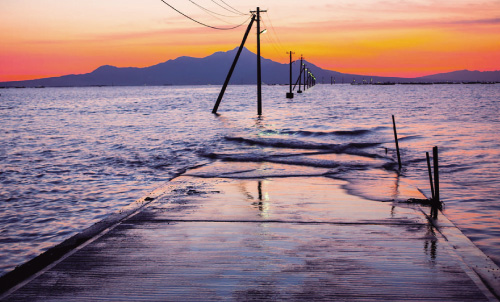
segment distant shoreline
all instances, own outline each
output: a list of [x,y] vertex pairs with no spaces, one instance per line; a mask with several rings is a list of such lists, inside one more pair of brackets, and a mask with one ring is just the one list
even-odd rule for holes
[[[346,85],[359,86],[372,85],[376,86],[397,85],[489,85],[500,84],[500,81],[468,81],[466,82],[375,82],[371,83],[367,82],[361,83],[318,83],[318,84],[335,86],[333,85]],[[55,86],[57,85],[51,86],[28,86],[30,85],[22,86],[0,86],[0,89],[25,89],[62,88],[93,88],[116,87],[162,87],[185,86],[220,86],[215,84],[166,84],[162,85],[84,85],[86,86],[75,85],[61,86],[63,85]],[[247,84],[230,84],[230,86],[236,86],[257,85],[254,83]],[[290,84],[263,84],[269,86],[287,86]]]

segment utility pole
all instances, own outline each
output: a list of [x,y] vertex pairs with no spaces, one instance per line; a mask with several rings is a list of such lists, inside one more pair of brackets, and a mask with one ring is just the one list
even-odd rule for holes
[[294,97],[294,95],[292,91],[292,54],[294,54],[295,53],[291,51],[289,52],[290,56],[290,62],[289,66],[290,70],[289,79],[289,93],[286,94],[286,98],[290,98],[290,99]]
[[302,80],[301,82],[302,77],[303,67],[303,55],[301,54],[300,64],[299,81],[299,88],[297,92],[298,93],[302,93],[301,88]]
[[252,26],[255,19],[255,15],[253,15],[251,20],[244,35],[244,36],[237,53],[230,69],[228,73],[225,81],[212,111],[212,113],[216,114],[228,84],[230,80],[241,53],[247,38]]
[[304,91],[307,89],[306,85],[308,77],[308,70],[305,66],[304,69]]
[[256,11],[257,13],[257,95],[258,101],[257,107],[258,115],[262,115],[262,104],[261,77],[261,63],[260,42],[260,9],[258,6]]
[[260,36],[262,32],[261,33],[260,26],[260,12],[267,12],[267,10],[260,10],[260,7],[256,7],[256,11],[251,11],[251,13],[256,13],[257,29],[257,109],[258,115],[262,115],[262,103],[261,72],[261,63],[260,42]]

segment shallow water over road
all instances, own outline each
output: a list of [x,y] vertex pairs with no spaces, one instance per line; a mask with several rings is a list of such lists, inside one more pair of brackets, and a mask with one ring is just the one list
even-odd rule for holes
[[[255,86],[229,86],[217,116],[210,113],[220,88],[213,86],[185,87],[114,87],[15,89],[2,90],[0,101],[2,132],[0,139],[0,275],[8,271],[149,192],[190,167],[214,161],[252,162],[294,165],[298,174],[307,175],[309,170],[322,169],[333,177],[348,180],[346,187],[349,193],[384,201],[389,200],[397,193],[399,181],[404,180],[429,193],[425,157],[425,152],[439,145],[441,166],[441,196],[445,204],[445,214],[490,257],[500,263],[500,85],[364,86],[338,85],[318,85],[291,100],[285,98],[286,86],[263,86],[264,116],[256,118]],[[403,176],[396,176],[391,114],[396,116],[403,163]],[[394,187],[381,186],[381,179],[393,181]]]

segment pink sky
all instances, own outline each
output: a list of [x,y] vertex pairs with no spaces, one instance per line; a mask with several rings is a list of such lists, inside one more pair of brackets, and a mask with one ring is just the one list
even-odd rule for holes
[[[291,50],[306,57],[309,61],[323,68],[349,73],[411,77],[464,69],[485,71],[500,69],[500,0],[406,0],[367,0],[349,1],[345,0],[289,1],[198,0],[194,2],[221,15],[210,15],[189,1],[179,0],[165,1],[200,21],[213,26],[222,27],[243,23],[248,17],[223,9],[224,2],[245,13],[258,6],[269,11],[263,15],[263,28],[269,29],[262,39],[262,56],[281,62],[287,62],[286,51]],[[3,0],[0,4],[0,81],[19,80],[90,72],[102,65],[145,67],[182,56],[204,57],[216,51],[226,51],[239,45],[246,26],[231,30],[215,30],[204,27],[183,17],[159,0],[138,1],[124,0],[91,0],[78,2],[58,0]],[[247,47],[251,50],[255,50],[255,37],[250,36]]]

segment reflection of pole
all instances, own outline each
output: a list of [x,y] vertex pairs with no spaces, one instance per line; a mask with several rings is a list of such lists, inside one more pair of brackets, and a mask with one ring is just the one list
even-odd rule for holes
[[257,17],[257,107],[258,115],[262,115],[262,110],[261,79],[261,63],[260,42],[260,9],[258,6],[256,11]]
[[237,53],[230,69],[228,73],[225,81],[219,95],[215,105],[214,106],[212,113],[217,113],[217,111],[224,94],[231,77],[234,70],[247,38],[252,26],[255,19],[255,15],[253,15],[251,20],[244,35],[243,39]]
[[290,60],[289,69],[290,69],[289,73],[289,93],[286,94],[286,97],[289,98],[293,98],[294,96],[293,92],[292,91],[292,56],[293,52],[291,51],[289,52],[290,56]]
[[258,182],[258,198],[261,203],[263,199],[262,188],[262,182],[260,179]]

